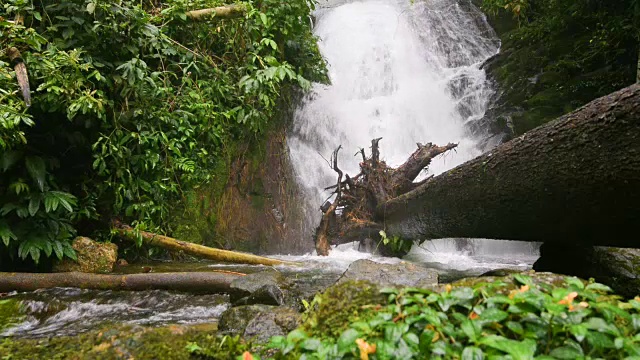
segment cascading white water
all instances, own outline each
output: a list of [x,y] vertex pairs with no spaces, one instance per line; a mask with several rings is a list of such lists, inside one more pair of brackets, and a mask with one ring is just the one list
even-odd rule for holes
[[[319,38],[320,49],[328,64],[331,85],[317,84],[296,110],[293,129],[288,137],[291,159],[300,186],[308,203],[306,216],[309,235],[320,219],[319,207],[329,194],[322,189],[336,182],[336,175],[326,161],[333,150],[342,145],[339,161],[340,169],[351,175],[357,174],[359,158],[352,155],[362,147],[368,148],[373,138],[382,137],[381,154],[390,166],[398,166],[416,149],[416,143],[432,142],[441,145],[451,142],[459,143],[458,150],[434,160],[428,171],[436,175],[478,155],[485,150],[487,135],[478,132],[474,123],[483,117],[493,93],[481,64],[499,50],[499,41],[483,15],[469,0],[388,0],[350,1],[328,0],[321,3],[316,15],[315,33]],[[528,244],[513,244],[525,253],[533,253]],[[482,241],[471,243],[476,252],[482,253]],[[455,244],[453,239],[438,244]]]
[[464,7],[454,0],[417,1],[412,4],[409,0],[373,1],[355,2],[326,2],[318,12],[315,33],[320,39],[320,49],[328,63],[331,85],[316,84],[311,93],[295,111],[294,128],[288,139],[291,157],[298,179],[311,205],[308,218],[318,222],[317,208],[327,194],[321,189],[335,182],[336,176],[324,159],[340,144],[344,148],[339,157],[340,168],[353,175],[358,172],[358,158],[352,155],[361,147],[368,147],[372,138],[382,137],[381,151],[389,166],[399,165],[416,149],[416,143],[431,142],[442,145],[451,142],[461,143],[456,151],[433,161],[429,171],[437,174],[476,156],[482,151],[478,146],[479,138],[472,138],[465,124],[483,117],[492,91],[485,81],[485,74],[479,65],[498,51],[498,41],[480,12],[468,2]]

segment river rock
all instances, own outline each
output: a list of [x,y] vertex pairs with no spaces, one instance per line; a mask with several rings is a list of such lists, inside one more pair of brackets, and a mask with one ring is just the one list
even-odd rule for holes
[[89,273],[107,273],[113,271],[113,267],[117,259],[118,247],[112,243],[99,243],[87,237],[78,237],[73,241],[72,246],[76,252],[77,257],[77,261],[67,258],[55,263],[53,267],[53,272],[69,272],[73,271]]
[[352,263],[344,274],[338,279],[338,283],[342,283],[351,280],[361,280],[368,281],[381,287],[391,286],[400,287],[428,287],[438,283],[438,273],[434,270],[408,262],[402,262],[395,264],[383,264],[365,259],[361,259]]
[[274,307],[273,306],[256,304],[254,305],[247,305],[232,307],[223,312],[219,320],[218,329],[222,332],[232,334],[242,334],[250,321],[262,312],[266,312]]
[[260,313],[249,322],[246,327],[243,334],[243,339],[250,339],[259,343],[267,343],[272,336],[284,336],[291,331],[298,327],[301,323],[301,315],[294,309],[286,307],[277,307],[269,311]]
[[593,278],[597,281],[610,286],[617,293],[624,296],[632,297],[640,294],[640,249],[634,249],[603,247],[582,247],[571,245],[544,243],[540,249],[541,256],[533,266],[534,270],[551,272],[577,276],[583,278]]
[[284,335],[299,326],[301,322],[301,315],[294,309],[287,307],[280,307],[264,305],[244,305],[234,307],[227,310],[221,316],[218,327],[220,332],[236,335],[240,334],[246,339],[251,339],[257,342],[262,343],[267,342],[271,336]]
[[231,283],[232,288],[246,291],[252,293],[256,291],[260,288],[266,285],[283,286],[287,286],[287,280],[282,273],[275,270],[266,270],[259,272],[250,274],[238,278]]

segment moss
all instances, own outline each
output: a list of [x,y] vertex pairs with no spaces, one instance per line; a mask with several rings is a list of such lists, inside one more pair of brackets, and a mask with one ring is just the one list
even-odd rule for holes
[[323,293],[316,296],[312,303],[310,311],[304,316],[302,328],[312,336],[323,337],[332,337],[337,338],[348,326],[351,322],[366,320],[374,315],[376,305],[386,304],[386,297],[380,293],[378,287],[368,282],[362,281],[348,281],[330,287]]
[[190,354],[184,349],[190,342],[197,342],[202,345],[213,345],[218,341],[215,336],[216,324],[208,324],[188,327],[173,325],[157,328],[121,325],[113,327],[108,327],[75,336],[66,336],[38,339],[6,339],[0,341],[0,353],[6,360],[29,359],[65,360],[86,359],[104,360],[111,359],[190,359]]
[[14,324],[20,323],[24,318],[19,301],[12,299],[5,299],[0,301],[0,331]]
[[[637,54],[637,43],[632,36],[625,35],[616,40],[616,45],[611,44],[607,47],[596,47],[593,39],[601,35],[597,29],[602,21],[622,21],[627,15],[619,12],[619,7],[613,4],[602,7],[602,13],[594,14],[587,12],[580,15],[570,14],[537,14],[519,25],[506,11],[488,17],[502,42],[501,52],[488,66],[489,75],[496,80],[502,95],[495,107],[494,118],[510,116],[513,122],[513,132],[518,135],[569,112],[597,98],[629,85],[635,81]],[[569,25],[550,30],[552,22],[548,19],[550,15]],[[612,34],[618,30],[610,29]]]

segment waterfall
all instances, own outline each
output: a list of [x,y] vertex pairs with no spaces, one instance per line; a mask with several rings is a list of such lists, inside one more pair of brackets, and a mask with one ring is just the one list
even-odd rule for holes
[[479,155],[487,137],[474,126],[484,115],[493,92],[480,65],[499,51],[499,41],[483,15],[469,0],[426,0],[422,1],[398,0],[341,1],[329,0],[321,2],[316,14],[315,33],[319,38],[319,47],[328,64],[331,85],[315,84],[310,94],[304,98],[295,111],[293,128],[287,140],[298,183],[305,197],[308,234],[317,226],[320,216],[319,206],[330,194],[324,188],[335,183],[336,175],[326,162],[332,151],[342,144],[339,160],[340,169],[351,175],[357,174],[359,158],[353,155],[363,146],[367,151],[373,138],[382,137],[380,148],[383,159],[391,166],[400,165],[416,148],[416,143],[432,142],[441,146],[451,142],[459,143],[457,150],[435,159],[428,170],[430,174],[438,174]]

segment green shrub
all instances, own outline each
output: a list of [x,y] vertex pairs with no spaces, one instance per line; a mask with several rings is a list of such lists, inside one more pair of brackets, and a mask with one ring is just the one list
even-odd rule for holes
[[566,277],[560,286],[535,282],[529,276],[518,274],[513,276],[518,286],[498,280],[491,283],[481,282],[471,287],[447,287],[440,293],[429,290],[413,288],[382,290],[388,297],[388,304],[377,310],[375,316],[344,324],[349,327],[337,336],[321,336],[302,327],[283,337],[272,337],[271,346],[279,351],[274,358],[289,359],[532,359],[578,359],[582,358],[637,359],[640,354],[640,296],[625,303],[619,297],[608,295],[609,287],[596,283],[586,283],[576,278]]
[[[26,0],[6,0],[0,6],[0,50],[16,46],[26,63],[31,84],[32,106],[28,108],[20,95],[12,63],[0,52],[0,232],[0,251],[38,262],[41,255],[74,256],[68,241],[79,231],[87,235],[97,230],[107,231],[110,219],[119,218],[140,228],[169,232],[168,221],[172,213],[178,211],[185,192],[215,179],[211,175],[225,144],[260,135],[276,112],[277,101],[284,87],[295,86],[307,88],[310,80],[326,81],[325,68],[310,30],[308,18],[313,4],[305,0],[286,1],[264,0],[243,2],[247,9],[246,17],[196,22],[187,19],[186,11],[223,5],[219,0],[181,0],[144,2],[129,0],[42,2]],[[23,24],[13,21],[18,14],[24,18]]]

